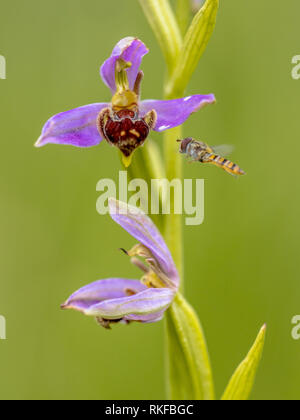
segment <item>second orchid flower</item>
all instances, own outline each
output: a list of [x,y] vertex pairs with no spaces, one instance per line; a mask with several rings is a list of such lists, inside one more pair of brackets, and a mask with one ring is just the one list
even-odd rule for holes
[[109,204],[111,217],[139,242],[139,243],[126,253],[131,259],[132,263],[142,270],[143,276],[141,281],[123,278],[111,278],[91,283],[73,294],[62,306],[63,309],[73,309],[95,318],[104,328],[109,328],[112,323],[120,322],[127,323],[134,321],[145,323],[156,322],[162,319],[164,313],[171,304],[179,288],[179,276],[168,247],[158,230],[149,217],[136,208],[110,198]]

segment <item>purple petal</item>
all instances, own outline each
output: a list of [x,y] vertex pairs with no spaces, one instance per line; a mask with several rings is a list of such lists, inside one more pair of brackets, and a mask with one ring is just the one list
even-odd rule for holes
[[74,309],[83,312],[105,300],[123,298],[129,295],[127,293],[138,293],[147,289],[147,287],[137,280],[132,280],[120,278],[108,278],[110,279],[100,280],[90,284],[82,288],[70,296],[70,297],[62,307],[66,309]]
[[176,292],[166,288],[155,289],[149,288],[135,295],[105,301],[90,307],[83,312],[89,316],[100,317],[106,319],[121,319],[127,316],[132,316],[134,315],[145,318],[135,319],[138,320],[144,319],[146,323],[150,320],[161,318],[161,313],[167,309],[173,301]]
[[100,70],[101,76],[104,82],[111,90],[114,95],[116,90],[115,77],[115,67],[117,59],[121,58],[127,62],[129,62],[133,65],[127,71],[128,78],[130,89],[133,90],[133,89],[143,56],[147,54],[149,51],[142,41],[132,37],[128,37],[121,40],[115,47],[110,58],[105,61]]
[[134,207],[118,201],[112,198],[109,201],[110,214],[113,220],[121,226],[132,236],[139,242],[149,249],[164,271],[177,287],[179,284],[179,276],[171,254],[162,236],[150,218],[146,216],[143,212]]
[[157,113],[157,122],[154,130],[160,132],[181,125],[189,118],[191,114],[196,112],[206,105],[216,103],[215,95],[195,95],[184,98],[172,100],[166,100],[162,101],[158,100],[150,100],[142,101],[140,105],[140,110],[142,117],[148,112],[154,109]]
[[70,145],[78,147],[89,147],[98,145],[102,139],[98,131],[96,123],[98,115],[102,109],[110,106],[106,103],[98,103],[85,106],[55,115],[45,124],[41,135],[36,144],[36,147],[41,147],[49,143],[52,143],[66,145]]
[[144,323],[152,323],[157,322],[162,320],[165,312],[165,310],[149,315],[128,315],[124,317],[124,320],[129,321],[136,321]]

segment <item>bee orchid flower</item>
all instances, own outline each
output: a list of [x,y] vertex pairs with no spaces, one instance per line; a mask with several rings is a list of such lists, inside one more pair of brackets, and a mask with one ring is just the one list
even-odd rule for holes
[[42,133],[36,144],[37,148],[51,143],[81,147],[97,146],[104,138],[111,145],[117,147],[121,151],[124,165],[128,167],[131,162],[133,152],[139,147],[143,145],[151,130],[161,132],[184,123],[190,115],[204,106],[215,102],[215,95],[196,95],[174,100],[140,100],[141,84],[143,73],[140,69],[142,59],[149,51],[141,40],[129,37],[120,41],[113,50],[112,55],[103,63],[100,72],[103,82],[111,89],[112,99],[110,103],[97,103],[85,106],[61,113],[50,118],[43,128]]
[[151,220],[141,211],[136,208],[110,198],[109,205],[111,218],[137,240],[138,244],[129,251],[124,251],[131,259],[132,263],[142,270],[143,274],[141,281],[123,278],[111,278],[97,281],[86,286],[76,292],[62,305],[62,309],[73,309],[95,318],[104,328],[109,328],[112,323],[120,322],[127,323],[134,321],[145,323],[157,322],[162,319],[164,313],[170,306],[179,288],[179,276],[170,252],[162,236]]

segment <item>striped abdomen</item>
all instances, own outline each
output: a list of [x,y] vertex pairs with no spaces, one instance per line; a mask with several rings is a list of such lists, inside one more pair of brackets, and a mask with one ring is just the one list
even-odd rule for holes
[[227,159],[215,154],[210,153],[208,154],[207,154],[203,160],[203,162],[207,163],[211,163],[223,169],[232,175],[245,175],[245,173],[239,166]]

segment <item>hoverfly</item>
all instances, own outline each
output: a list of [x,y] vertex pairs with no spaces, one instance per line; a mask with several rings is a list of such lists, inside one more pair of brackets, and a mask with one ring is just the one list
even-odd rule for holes
[[245,175],[245,172],[237,165],[231,161],[221,156],[223,154],[229,154],[233,149],[229,146],[223,146],[209,147],[206,143],[196,140],[192,138],[186,138],[182,140],[178,140],[181,144],[180,149],[180,153],[185,154],[193,160],[190,161],[196,161],[202,163],[209,163],[221,168],[227,172],[232,175]]

